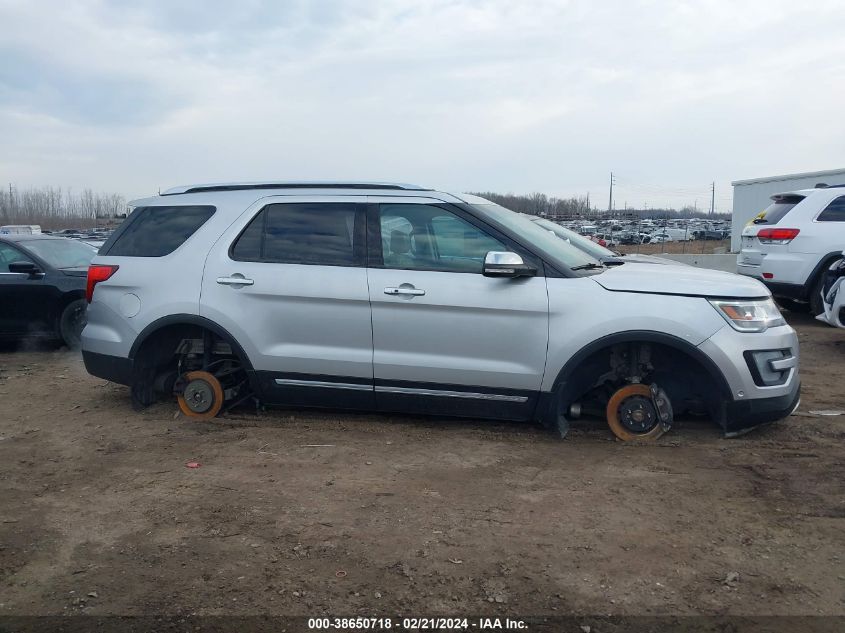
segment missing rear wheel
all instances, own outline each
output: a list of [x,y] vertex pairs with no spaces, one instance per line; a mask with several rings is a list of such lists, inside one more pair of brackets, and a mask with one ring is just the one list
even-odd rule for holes
[[220,381],[211,373],[204,371],[192,371],[184,375],[185,386],[177,397],[180,410],[187,416],[196,419],[210,419],[216,417],[223,407],[224,401],[224,393]]

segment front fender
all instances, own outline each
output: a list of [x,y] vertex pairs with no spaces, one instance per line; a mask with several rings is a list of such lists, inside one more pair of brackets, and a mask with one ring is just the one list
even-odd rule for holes
[[577,367],[577,360],[605,345],[636,340],[649,340],[662,342],[675,347],[680,346],[692,355],[700,354],[696,347],[709,338],[726,324],[705,298],[697,297],[608,291],[588,278],[547,279],[550,307],[548,356],[542,387],[542,392],[552,392],[559,384],[565,368]]

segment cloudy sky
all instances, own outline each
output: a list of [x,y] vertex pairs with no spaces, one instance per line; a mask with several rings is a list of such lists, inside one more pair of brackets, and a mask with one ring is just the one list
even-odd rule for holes
[[617,205],[709,205],[709,183],[716,180],[718,209],[729,209],[731,179],[845,167],[845,16],[841,0],[702,0],[698,1],[566,0],[275,0],[161,0],[142,2],[95,0],[0,0],[0,182],[23,187],[46,185],[114,191],[132,198],[180,183],[262,179],[370,179],[412,182],[446,190],[589,195],[606,207],[609,172],[617,174]]

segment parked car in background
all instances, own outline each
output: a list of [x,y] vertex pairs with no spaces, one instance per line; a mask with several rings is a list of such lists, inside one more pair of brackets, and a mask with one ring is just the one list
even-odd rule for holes
[[660,243],[678,241],[688,241],[692,239],[692,235],[688,229],[673,228],[669,227],[665,227],[657,230],[652,233],[650,243]]
[[312,406],[540,421],[565,434],[569,416],[595,411],[621,439],[653,439],[671,426],[673,415],[691,412],[708,415],[728,436],[791,414],[799,400],[798,340],[761,283],[735,274],[688,267],[630,263],[609,267],[527,218],[477,196],[438,192],[418,186],[382,183],[302,183],[268,182],[186,186],[131,203],[136,209],[106,243],[88,269],[88,323],[82,336],[85,367],[95,376],[130,386],[134,406],[145,408],[161,396],[175,396],[183,413],[193,418],[210,419],[247,398],[281,406]]
[[675,241],[669,233],[665,232],[657,232],[659,233],[654,233],[649,236],[649,243],[665,243]]
[[721,230],[711,229],[698,229],[694,231],[691,234],[694,240],[721,240],[726,238],[726,232]]
[[814,316],[823,312],[822,290],[826,272],[831,264],[840,258],[845,242],[845,186],[834,186],[826,188],[808,189],[777,194],[771,197],[772,203],[742,230],[741,249],[737,259],[737,272],[761,280],[781,304],[790,309],[809,309]]
[[668,259],[647,255],[619,253],[597,243],[589,238],[583,236],[552,221],[534,216],[525,215],[526,218],[530,219],[543,228],[551,232],[580,250],[595,258],[604,264],[609,266],[618,265],[630,262],[669,265],[686,265]]
[[26,234],[0,235],[0,337],[45,336],[59,339],[72,348],[79,347],[81,333],[85,323],[86,305],[85,298],[87,268],[96,253],[95,249],[81,242],[53,236]]

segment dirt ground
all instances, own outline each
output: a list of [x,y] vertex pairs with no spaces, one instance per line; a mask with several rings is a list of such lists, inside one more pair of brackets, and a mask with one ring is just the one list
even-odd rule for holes
[[304,615],[407,614],[609,614],[632,615],[687,614],[845,614],[845,445],[845,416],[815,416],[811,411],[845,408],[845,333],[794,315],[802,343],[803,400],[795,417],[737,439],[725,440],[709,422],[684,422],[654,445],[636,446],[615,442],[606,427],[581,425],[564,442],[533,425],[457,420],[276,410],[198,423],[177,415],[175,404],[162,403],[141,414],[131,411],[128,389],[87,376],[78,354],[52,349],[0,353],[0,616],[31,614],[300,614]]

